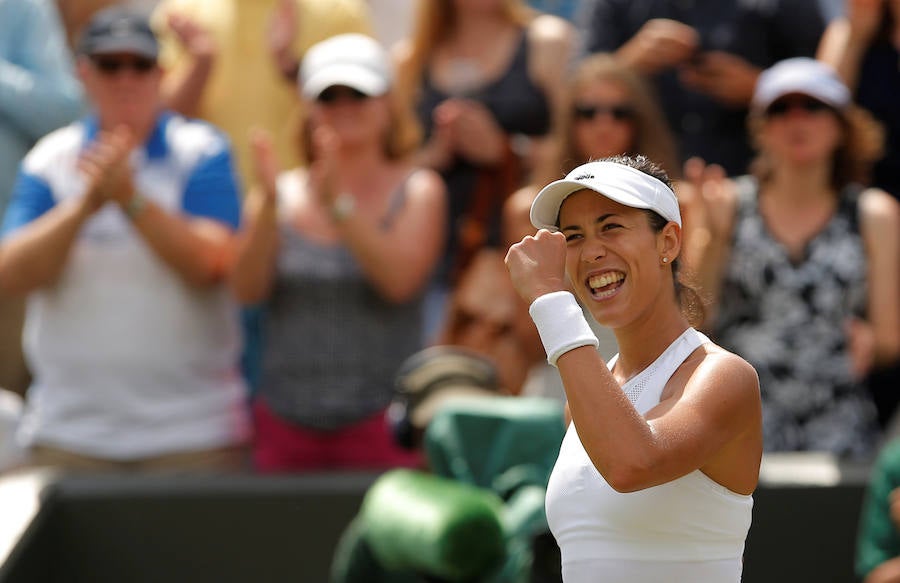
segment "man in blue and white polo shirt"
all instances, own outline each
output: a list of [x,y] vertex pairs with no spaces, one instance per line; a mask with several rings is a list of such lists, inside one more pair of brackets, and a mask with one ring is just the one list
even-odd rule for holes
[[85,28],[78,49],[77,68],[95,115],[45,136],[24,159],[3,225],[0,246],[0,285],[27,296],[24,345],[34,377],[18,436],[37,462],[84,468],[229,468],[239,464],[248,431],[244,384],[236,367],[240,340],[235,308],[224,284],[239,216],[239,192],[228,143],[219,130],[207,124],[173,115],[161,109],[157,40],[141,13],[116,6],[97,13]]

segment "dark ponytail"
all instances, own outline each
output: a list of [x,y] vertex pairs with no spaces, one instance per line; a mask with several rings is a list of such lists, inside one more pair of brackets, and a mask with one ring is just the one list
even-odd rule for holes
[[[675,296],[680,304],[682,312],[692,326],[699,326],[705,321],[705,308],[701,295],[689,276],[682,271],[680,258],[676,257],[671,263]],[[625,155],[617,155],[603,160],[632,167],[660,181],[674,191],[672,183],[667,174],[659,165],[642,155],[631,156]],[[669,222],[655,211],[645,210],[651,228],[657,233],[661,232]]]

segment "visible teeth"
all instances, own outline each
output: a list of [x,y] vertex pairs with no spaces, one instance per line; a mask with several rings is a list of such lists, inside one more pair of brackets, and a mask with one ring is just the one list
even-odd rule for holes
[[596,276],[592,276],[588,281],[589,286],[593,289],[599,289],[620,281],[624,279],[624,274],[620,272],[609,272]]

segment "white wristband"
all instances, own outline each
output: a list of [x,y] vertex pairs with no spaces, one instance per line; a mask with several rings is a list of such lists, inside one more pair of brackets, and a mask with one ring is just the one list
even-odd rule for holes
[[532,302],[529,308],[529,313],[537,328],[546,352],[548,363],[555,366],[559,357],[566,352],[578,347],[590,345],[596,348],[600,343],[585,319],[581,308],[573,295],[567,291],[557,291],[540,296]]

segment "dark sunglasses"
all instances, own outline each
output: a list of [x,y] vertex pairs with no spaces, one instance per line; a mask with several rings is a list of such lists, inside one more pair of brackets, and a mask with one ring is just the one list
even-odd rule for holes
[[339,86],[333,86],[327,88],[316,97],[317,102],[325,104],[330,104],[342,99],[348,99],[352,101],[359,102],[370,98],[370,96],[354,88]]
[[633,108],[625,105],[589,105],[583,104],[573,106],[573,113],[576,119],[583,120],[592,120],[601,115],[608,115],[617,121],[629,121],[635,118],[635,112]]
[[111,76],[117,74],[123,70],[128,69],[140,74],[147,73],[156,68],[157,62],[152,59],[140,57],[128,58],[95,56],[91,58],[95,67],[103,74]]
[[765,111],[766,116],[771,117],[783,116],[793,109],[797,108],[808,113],[815,113],[832,109],[828,105],[821,101],[808,97],[792,97],[792,98],[776,100]]

